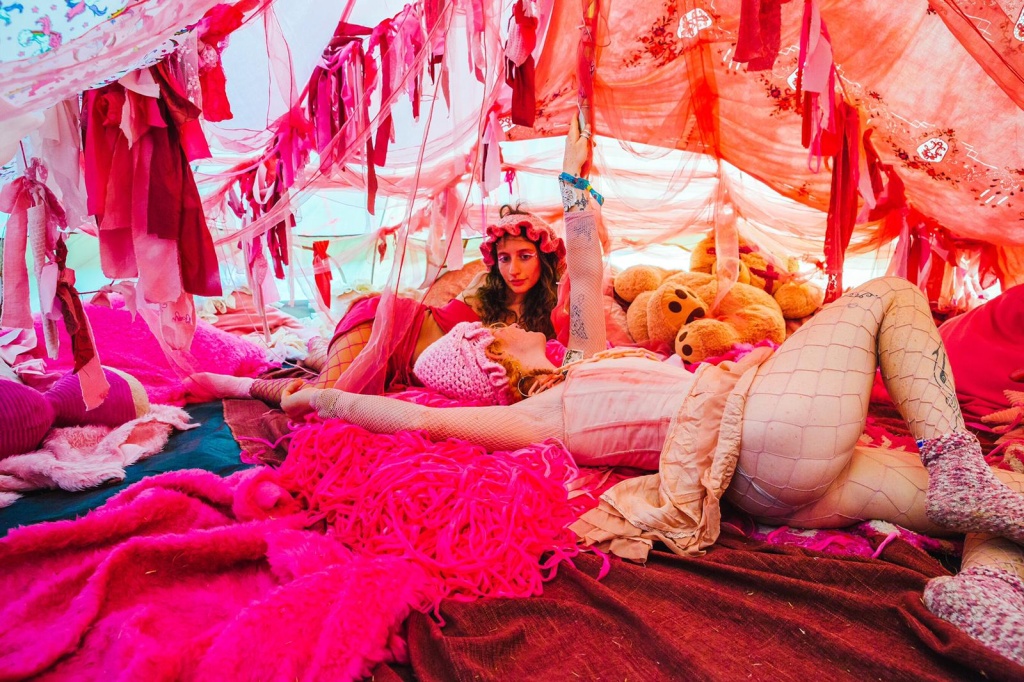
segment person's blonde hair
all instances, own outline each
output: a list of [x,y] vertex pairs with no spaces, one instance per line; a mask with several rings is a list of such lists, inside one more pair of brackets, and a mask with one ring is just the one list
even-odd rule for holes
[[511,394],[515,403],[528,396],[530,389],[537,378],[551,374],[550,370],[539,369],[535,370],[526,370],[518,360],[512,356],[506,354],[501,340],[496,339],[486,347],[486,352],[489,357],[500,364],[505,369]]

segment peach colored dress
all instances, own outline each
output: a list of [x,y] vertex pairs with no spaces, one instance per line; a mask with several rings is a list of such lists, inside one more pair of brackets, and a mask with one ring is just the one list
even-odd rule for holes
[[[701,366],[694,375],[674,367],[641,359],[623,359],[583,365],[568,374],[564,402],[567,447],[582,464],[627,464],[649,468],[655,462],[658,473],[624,480],[603,494],[599,506],[583,515],[572,527],[588,544],[631,560],[644,561],[655,540],[660,540],[679,555],[700,555],[717,540],[720,530],[720,501],[731,480],[739,457],[743,413],[746,397],[758,367],[772,355],[770,348],[758,348],[737,362]],[[624,399],[624,383],[643,387]],[[631,428],[616,428],[628,423]]]
[[[617,358],[578,366],[569,372],[563,394],[563,409],[566,446],[579,466],[627,466],[653,471],[658,469],[660,455],[665,443],[673,417],[677,414],[694,381],[694,375],[682,368],[643,358]],[[624,390],[635,390],[628,400],[623,399]]]

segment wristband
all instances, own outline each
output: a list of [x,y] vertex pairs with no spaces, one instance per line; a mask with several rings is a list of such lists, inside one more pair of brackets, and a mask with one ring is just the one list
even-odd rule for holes
[[576,188],[590,193],[599,205],[603,205],[603,196],[595,190],[586,178],[576,177],[566,172],[562,172],[558,179],[567,183]]

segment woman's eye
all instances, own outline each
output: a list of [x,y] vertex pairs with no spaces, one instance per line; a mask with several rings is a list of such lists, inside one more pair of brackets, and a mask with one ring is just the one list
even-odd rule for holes
[[534,258],[534,254],[522,254],[520,257],[521,260],[526,261]]
[[498,258],[498,262],[501,263],[505,264],[509,263],[511,260],[510,256],[504,255],[500,255]]

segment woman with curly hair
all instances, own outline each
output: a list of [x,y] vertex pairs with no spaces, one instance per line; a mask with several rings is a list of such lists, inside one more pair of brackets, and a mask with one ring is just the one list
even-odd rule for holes
[[362,362],[361,371],[349,371],[371,341],[375,324],[383,324],[377,314],[381,299],[380,295],[363,298],[354,303],[336,329],[325,356],[319,359],[320,373],[309,382],[296,378],[256,379],[207,373],[194,374],[189,381],[191,391],[213,398],[238,398],[253,397],[275,406],[279,405],[284,391],[299,384],[320,388],[339,388],[369,394],[413,384],[412,368],[422,352],[460,322],[478,321],[486,325],[517,325],[523,329],[542,333],[548,339],[555,339],[556,331],[551,317],[558,300],[558,281],[565,268],[565,245],[549,225],[534,215],[510,206],[502,206],[498,223],[487,226],[481,251],[487,270],[476,277],[460,295],[444,306],[431,307],[409,298],[396,298],[393,320],[411,321],[408,325],[395,325],[384,331],[387,338],[380,345],[384,350],[382,362]]
[[484,325],[505,324],[517,324],[524,329],[544,333],[548,339],[554,338],[555,330],[550,316],[557,303],[558,282],[564,268],[565,249],[558,237],[551,238],[550,227],[537,224],[538,218],[524,211],[507,205],[501,208],[499,223],[488,227],[481,251],[488,270],[477,278],[459,298],[473,307]]

